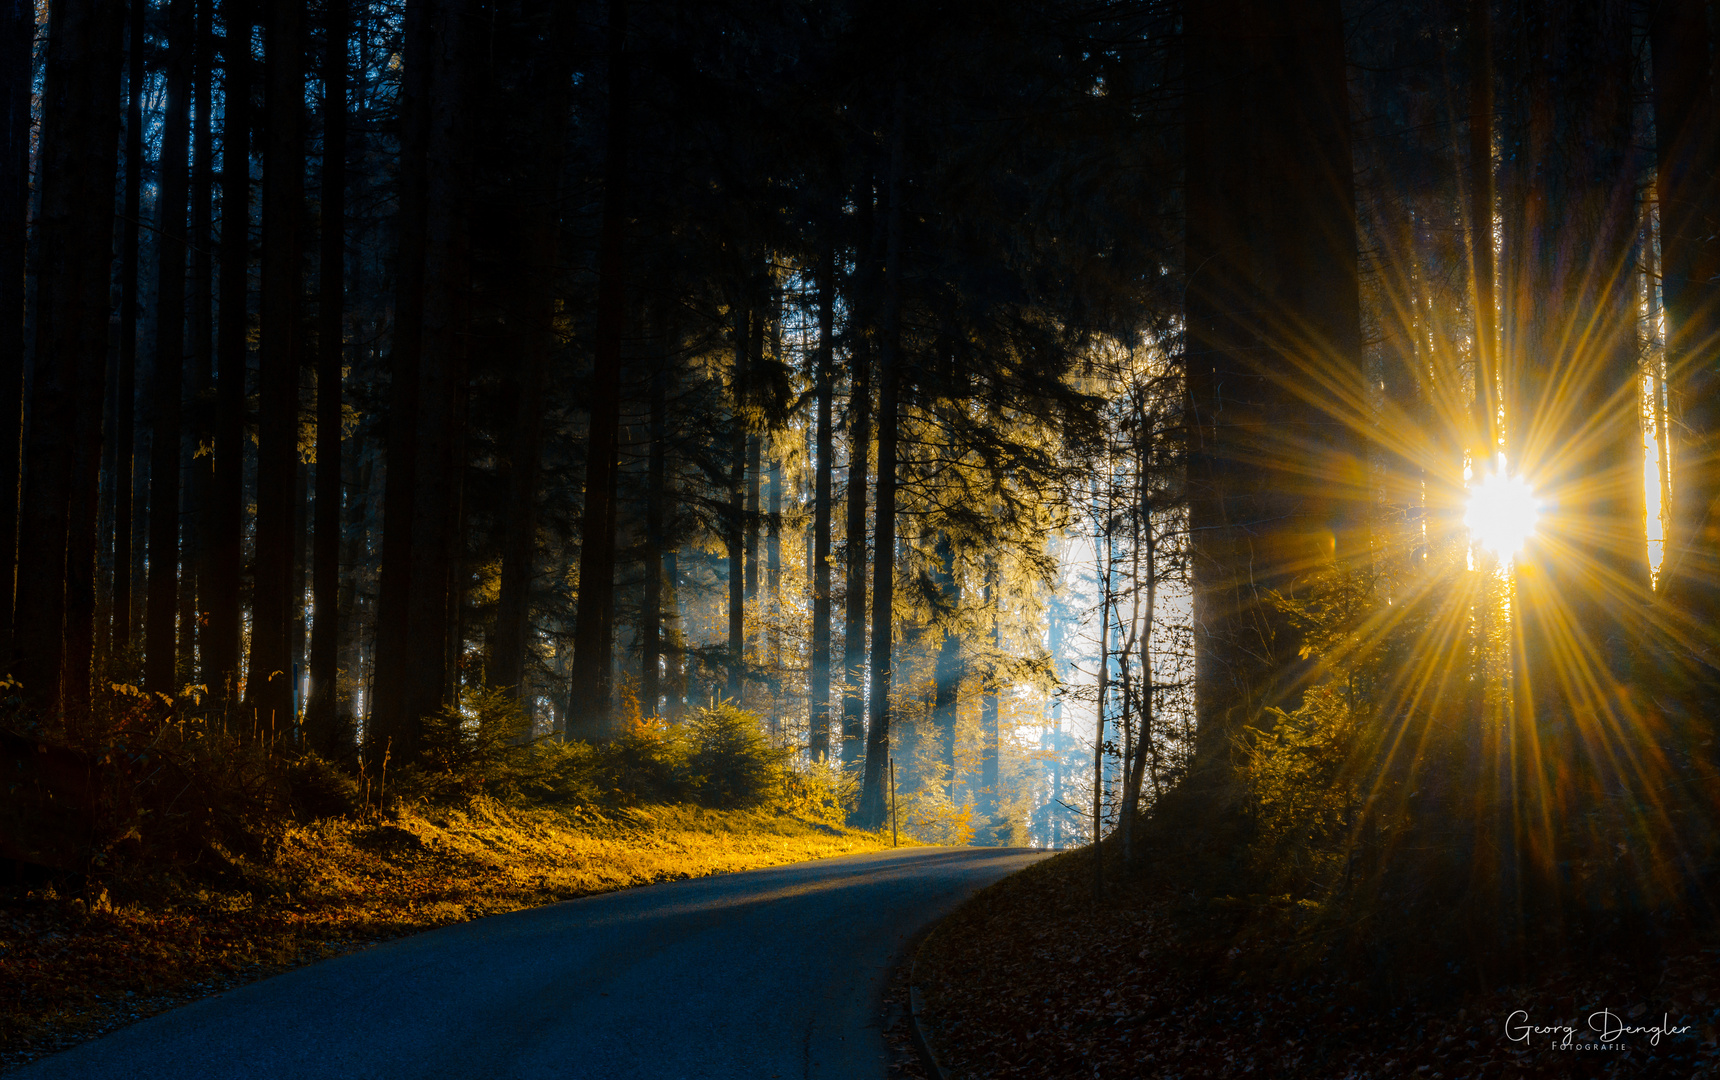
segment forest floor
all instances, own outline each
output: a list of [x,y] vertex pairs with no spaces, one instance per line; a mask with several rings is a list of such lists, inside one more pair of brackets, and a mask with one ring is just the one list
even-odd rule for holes
[[389,813],[278,827],[253,855],[217,852],[228,863],[212,873],[168,874],[127,885],[123,896],[60,896],[51,885],[0,893],[0,1073],[159,1012],[307,963],[451,923],[631,886],[888,848],[890,837],[769,811],[724,811],[682,806],[625,809],[521,810],[481,797],[466,806],[402,808]]
[[[916,955],[914,976],[927,1004],[921,1021],[944,1066],[960,1079],[1301,1077],[1334,1080],[1351,1077],[1720,1077],[1720,937],[1669,943],[1639,953],[1618,949],[1554,958],[1517,984],[1385,994],[1335,970],[1282,979],[1232,966],[1239,950],[1194,931],[1167,884],[1146,880],[1111,887],[1103,903],[1092,902],[1092,855],[1085,849],[1044,861],[981,892],[934,929]],[[1669,1028],[1668,1035],[1630,1029],[1603,1040],[1590,1020],[1604,1027]],[[1537,1028],[1524,1039],[1505,1037],[1511,1023]]]

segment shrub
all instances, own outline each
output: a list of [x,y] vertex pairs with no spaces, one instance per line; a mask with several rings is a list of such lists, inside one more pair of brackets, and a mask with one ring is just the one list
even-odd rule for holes
[[493,688],[475,688],[462,694],[457,705],[449,706],[423,720],[420,759],[400,774],[399,791],[440,801],[482,794],[512,794],[535,769],[528,720],[510,691]]
[[686,765],[687,786],[693,795],[704,805],[727,808],[754,807],[784,795],[788,770],[788,751],[772,747],[762,731],[758,715],[721,701],[710,708],[699,710],[688,724],[690,744]]
[[962,846],[972,842],[976,827],[973,804],[957,804],[939,787],[926,787],[899,801],[897,811],[901,830],[922,841],[935,844]]
[[359,789],[350,773],[313,753],[307,753],[287,762],[284,773],[289,802],[295,817],[303,821],[354,815],[359,812],[362,801]]

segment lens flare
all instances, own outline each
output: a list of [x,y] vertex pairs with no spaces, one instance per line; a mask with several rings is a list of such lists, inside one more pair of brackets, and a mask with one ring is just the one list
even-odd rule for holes
[[1473,539],[1502,558],[1508,558],[1518,552],[1533,533],[1539,518],[1541,506],[1525,479],[1507,474],[1502,469],[1485,475],[1478,484],[1472,485],[1463,523]]

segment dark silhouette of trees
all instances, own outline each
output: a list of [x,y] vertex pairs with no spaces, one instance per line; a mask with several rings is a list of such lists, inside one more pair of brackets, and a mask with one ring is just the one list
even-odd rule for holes
[[629,184],[630,73],[626,0],[610,0],[608,8],[608,99],[602,221],[598,255],[599,288],[587,452],[580,569],[580,595],[574,630],[573,701],[578,701],[581,717],[568,716],[569,730],[587,738],[608,734],[614,628],[614,594],[616,511],[614,503],[619,418],[622,338],[627,324],[625,224]]
[[289,632],[302,599],[294,592],[293,557],[299,404],[299,371],[302,361],[301,307],[303,286],[301,241],[304,194],[304,5],[298,0],[268,5],[265,14],[265,130],[262,217],[263,238],[258,377],[257,504],[252,619],[246,695],[256,724],[264,733],[290,729],[294,720],[294,674]]
[[[1196,706],[1201,755],[1222,765],[1235,732],[1269,706],[1295,704],[1302,669],[1298,631],[1272,604],[1266,590],[1289,591],[1296,576],[1361,551],[1366,476],[1344,409],[1362,378],[1353,193],[1340,16],[1336,4],[1314,1],[1296,4],[1214,4],[1191,7],[1186,31],[1190,104],[1185,120],[1187,225],[1189,477],[1197,661]],[[1343,398],[1322,408],[1322,391]]]
[[[6,312],[21,313],[26,302],[25,277],[28,242],[29,158],[32,54],[35,25],[33,6],[21,0],[9,0],[0,11],[0,49],[5,50],[0,73],[0,204],[6,217],[0,231],[0,281],[6,282],[0,301]],[[0,549],[9,561],[0,590],[0,648],[10,653],[19,496],[26,344],[21,316],[0,329]]]
[[105,367],[113,231],[110,213],[93,209],[111,207],[118,148],[123,19],[109,4],[66,2],[50,11],[39,156],[40,207],[36,221],[35,318],[29,429],[26,435],[16,577],[12,669],[28,702],[46,715],[57,715],[62,701],[62,679],[87,684],[90,672],[65,670],[68,551],[94,551],[72,535],[74,501],[86,487],[93,502]]
[[[648,740],[722,696],[759,711],[777,748],[872,827],[885,822],[891,759],[916,825],[949,839],[1066,835],[1071,804],[1132,859],[1163,839],[1148,823],[1168,807],[1241,853],[1276,828],[1256,786],[1263,747],[1316,738],[1343,767],[1296,783],[1332,798],[1374,784],[1324,835],[1355,879],[1376,879],[1414,830],[1379,807],[1479,786],[1501,739],[1524,738],[1583,782],[1558,793],[1532,770],[1498,767],[1553,822],[1585,821],[1639,786],[1606,763],[1660,746],[1670,792],[1698,773],[1714,610],[1715,130],[1709,5],[1692,1],[1396,0],[1348,14],[1333,0],[955,5],[407,0],[406,4],[137,0],[127,27],[107,6],[53,3],[45,57],[31,56],[32,10],[4,8],[0,258],[17,318],[0,336],[0,537],[10,547],[8,671],[23,687],[18,724],[105,724],[121,712],[202,721],[288,757],[311,752],[365,776],[423,768],[442,739]],[[1549,504],[1523,554],[1487,554],[1461,530],[1464,500],[1500,452]],[[1474,878],[1529,866],[1515,842],[1491,845]],[[1442,733],[1413,764],[1390,757],[1431,716]],[[41,85],[35,217],[29,216],[31,90]],[[1660,815],[1658,842],[1698,835],[1688,808]],[[1657,495],[1671,525],[1657,579],[1649,504]],[[1427,846],[1450,852],[1488,839],[1478,823]],[[1571,824],[1532,858],[1580,848]]]

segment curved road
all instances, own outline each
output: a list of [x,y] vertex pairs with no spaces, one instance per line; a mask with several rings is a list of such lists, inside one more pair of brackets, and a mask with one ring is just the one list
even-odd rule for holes
[[881,994],[890,967],[912,935],[978,889],[1045,855],[1018,849],[921,848],[829,859],[616,892],[443,928],[323,962],[158,1016],[27,1067],[14,1076],[33,1079],[394,1078],[660,1080],[884,1078],[888,1055],[878,1026]]

